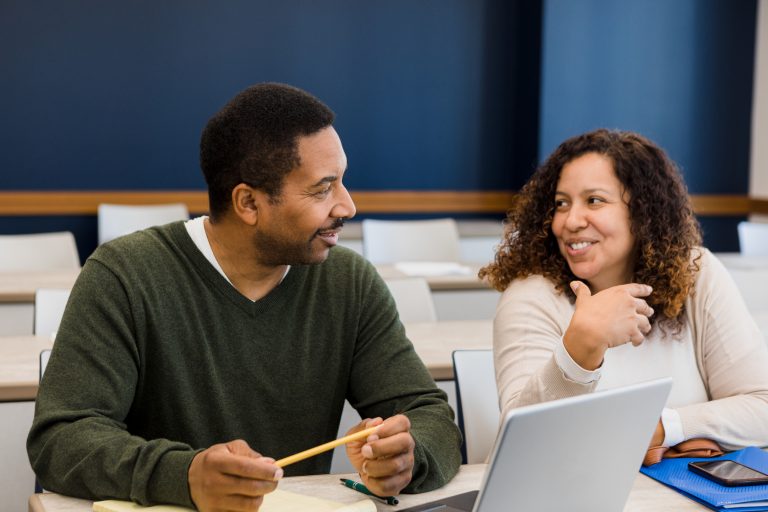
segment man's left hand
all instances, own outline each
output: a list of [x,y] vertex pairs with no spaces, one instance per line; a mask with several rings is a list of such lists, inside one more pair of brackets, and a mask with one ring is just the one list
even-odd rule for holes
[[363,441],[348,443],[346,447],[347,455],[359,474],[363,482],[370,491],[380,496],[390,496],[399,494],[411,481],[414,463],[414,452],[415,442],[410,433],[410,420],[403,414],[393,416],[385,420],[378,418],[364,420],[359,424],[351,429],[347,434],[351,434],[369,427],[379,426],[378,430]]

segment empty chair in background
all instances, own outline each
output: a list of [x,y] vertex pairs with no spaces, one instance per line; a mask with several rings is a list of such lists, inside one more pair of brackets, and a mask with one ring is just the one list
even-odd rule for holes
[[100,244],[124,235],[153,226],[161,225],[180,220],[189,220],[189,211],[184,203],[173,203],[171,204],[143,205],[100,204],[98,208],[98,239]]
[[500,421],[500,413],[492,349],[484,350],[455,350],[452,355],[457,401],[457,412],[458,424],[463,436],[462,452],[463,464],[485,463],[495,441]]
[[460,247],[458,230],[455,219],[447,218],[443,219],[397,221],[366,219],[362,221],[363,255],[374,264],[388,264],[411,261],[456,262],[460,261]]
[[38,289],[35,294],[34,323],[34,334],[38,336],[44,336],[53,337],[58,329],[70,293],[70,289]]
[[740,249],[741,254],[747,256],[768,256],[768,223],[755,222],[749,221],[743,221],[738,223],[738,233]]
[[0,272],[36,271],[80,270],[80,261],[74,235],[70,232],[53,232],[49,233],[14,235],[0,235]]
[[411,278],[384,279],[395,301],[398,312],[401,322],[405,323],[414,322],[437,322],[437,317],[435,307],[430,288],[425,278],[415,277]]

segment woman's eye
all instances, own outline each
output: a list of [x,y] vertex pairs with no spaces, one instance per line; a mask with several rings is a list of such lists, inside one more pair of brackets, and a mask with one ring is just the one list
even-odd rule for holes
[[556,200],[555,201],[555,205],[556,209],[560,209],[566,206],[567,204],[568,203],[564,200],[560,199]]
[[604,200],[602,198],[598,197],[590,197],[588,200],[588,204],[599,204],[604,202]]

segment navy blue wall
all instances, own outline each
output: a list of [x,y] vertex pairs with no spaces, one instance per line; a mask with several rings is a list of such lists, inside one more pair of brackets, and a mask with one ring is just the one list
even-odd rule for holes
[[[521,105],[505,86],[525,82],[532,72],[518,69],[515,52],[538,46],[540,23],[516,17],[539,3],[460,0],[361,2],[357,0],[211,1],[172,0],[127,2],[10,0],[0,4],[0,42],[3,76],[0,86],[0,138],[4,145],[0,155],[0,189],[204,189],[197,158],[198,136],[207,119],[238,91],[257,81],[284,81],[306,89],[320,97],[338,113],[337,127],[349,156],[349,189],[450,189],[488,190],[515,188],[509,169],[520,151],[524,162],[535,160],[536,135],[527,130],[538,116],[537,101]],[[503,139],[516,139],[516,126],[527,143],[510,152]],[[539,61],[520,60],[537,70]]]
[[[608,0],[394,0],[374,3],[355,0],[212,1],[188,0],[105,2],[98,0],[4,0],[0,10],[0,190],[133,189],[204,189],[197,158],[198,136],[207,119],[236,92],[257,81],[286,81],[315,93],[338,113],[337,127],[351,162],[346,185],[352,190],[506,190],[518,188],[530,174],[537,160],[568,136],[600,125],[637,130],[658,141],[682,166],[692,193],[747,193],[755,0],[647,0],[632,2]],[[0,217],[0,232],[47,231],[68,219],[85,250],[95,244],[93,218]],[[736,250],[734,219],[706,219],[707,243],[716,250]]]
[[[681,167],[691,194],[748,194],[750,127],[756,15],[756,2],[752,0],[647,0],[632,2],[609,0],[545,0],[544,8],[540,134],[539,156],[544,157],[566,138],[601,126],[638,131],[660,144]],[[702,220],[707,245],[716,250],[738,250],[735,225],[739,219],[706,219]]]

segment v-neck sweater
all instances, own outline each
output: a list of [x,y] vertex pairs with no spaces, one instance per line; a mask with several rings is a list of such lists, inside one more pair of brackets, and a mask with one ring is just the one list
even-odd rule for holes
[[[180,222],[131,234],[101,246],[90,256],[73,288],[38,396],[35,417],[27,443],[31,463],[44,489],[87,499],[126,498],[142,504],[169,503],[191,506],[187,480],[188,467],[197,452],[214,444],[242,438],[259,453],[278,459],[335,438],[345,398],[365,417],[388,417],[402,412],[409,417],[416,445],[413,478],[405,492],[429,491],[446,483],[458,471],[460,437],[444,393],[438,389],[406,336],[392,297],[373,266],[357,254],[340,246],[332,249],[325,263],[293,266],[283,281],[264,297],[254,302],[240,294],[201,254]],[[329,472],[331,451],[284,468],[286,476]]]

